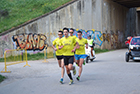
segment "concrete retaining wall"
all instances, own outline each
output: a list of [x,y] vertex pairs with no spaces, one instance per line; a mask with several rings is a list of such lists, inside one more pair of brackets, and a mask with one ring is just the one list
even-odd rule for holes
[[[37,43],[41,45],[46,45],[46,43],[50,46],[52,45],[52,41],[57,37],[57,31],[64,28],[65,27],[77,29],[82,29],[83,32],[85,37],[86,38],[88,34],[91,34],[96,43],[96,47],[99,48],[114,49],[124,47],[124,41],[125,33],[129,26],[130,25],[127,17],[129,10],[129,9],[125,7],[113,2],[109,0],[75,0],[66,5],[65,5],[54,11],[48,14],[46,14],[38,18],[34,19],[33,20],[13,29],[9,30],[4,33],[0,34],[0,57],[3,57],[3,54],[5,50],[9,49],[13,49],[15,48],[15,44],[14,44],[12,39],[13,35],[17,35],[18,38],[18,34],[30,34],[28,33],[36,34],[45,35],[46,37],[47,38],[43,41],[45,42]],[[34,45],[30,41],[32,39],[27,39],[27,37],[23,36],[22,37],[21,42],[23,42],[23,44],[26,44],[25,40],[29,40],[30,45]]]

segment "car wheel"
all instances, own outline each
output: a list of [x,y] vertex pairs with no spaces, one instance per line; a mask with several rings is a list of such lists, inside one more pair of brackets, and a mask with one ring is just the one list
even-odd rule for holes
[[127,63],[128,61],[129,63],[129,54],[127,52],[125,58]]
[[86,59],[86,63],[88,63],[89,56],[87,56]]

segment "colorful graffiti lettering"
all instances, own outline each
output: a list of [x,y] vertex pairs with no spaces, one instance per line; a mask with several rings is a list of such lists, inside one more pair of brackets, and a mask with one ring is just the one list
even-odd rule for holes
[[102,33],[99,31],[95,31],[94,36],[94,38],[93,38],[96,44],[99,44],[97,45],[101,46],[103,42],[102,39]]
[[105,41],[110,42],[111,36],[109,33],[105,34],[107,33],[103,33],[103,41]]
[[120,45],[118,44],[121,44],[123,41],[123,32],[119,31],[115,31],[117,32],[115,33],[112,31],[109,32],[111,33],[107,33],[107,30],[106,33],[103,33],[103,41],[106,41],[111,44],[111,47],[116,48]]
[[101,46],[103,42],[102,39],[102,33],[99,31],[93,30],[95,29],[91,30],[89,30],[85,31],[87,30],[78,29],[74,29],[74,31],[73,36],[74,34],[77,38],[77,31],[80,31],[78,30],[82,31],[82,35],[83,33],[82,37],[87,39],[88,36],[91,35],[91,37],[97,45]]
[[89,30],[75,29],[74,30],[73,36],[74,34],[77,38],[77,31],[80,31],[78,30],[82,31],[83,36],[82,37],[87,39],[88,35],[91,35],[91,38],[94,40],[95,44],[96,44],[100,46],[104,43],[103,42],[107,41],[110,45],[112,48],[116,48],[120,46],[121,47],[123,40],[123,32],[119,31],[114,32],[112,31],[111,30],[109,34],[106,30],[105,33],[100,32],[102,31],[93,30],[95,29]]
[[35,34],[37,33],[31,34],[33,33],[27,34],[23,33],[23,34],[14,35],[12,38],[13,42],[15,42],[16,46],[16,49],[21,49],[32,50],[36,51],[34,50],[39,50],[42,51],[46,46],[47,48],[47,42],[46,44],[47,38],[45,35],[41,34]]

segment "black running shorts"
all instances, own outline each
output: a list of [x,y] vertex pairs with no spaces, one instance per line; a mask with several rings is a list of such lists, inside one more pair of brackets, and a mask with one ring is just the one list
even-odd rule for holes
[[93,46],[89,46],[92,48],[93,48]]
[[56,55],[57,59],[58,60],[59,60],[63,59],[63,55],[59,56]]
[[63,56],[64,60],[64,64],[66,65],[71,64],[73,64],[74,60],[74,56]]

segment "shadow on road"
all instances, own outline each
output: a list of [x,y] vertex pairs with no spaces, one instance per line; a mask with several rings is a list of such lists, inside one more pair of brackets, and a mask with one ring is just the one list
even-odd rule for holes
[[129,62],[125,62],[128,63],[140,63],[140,60],[130,60]]

